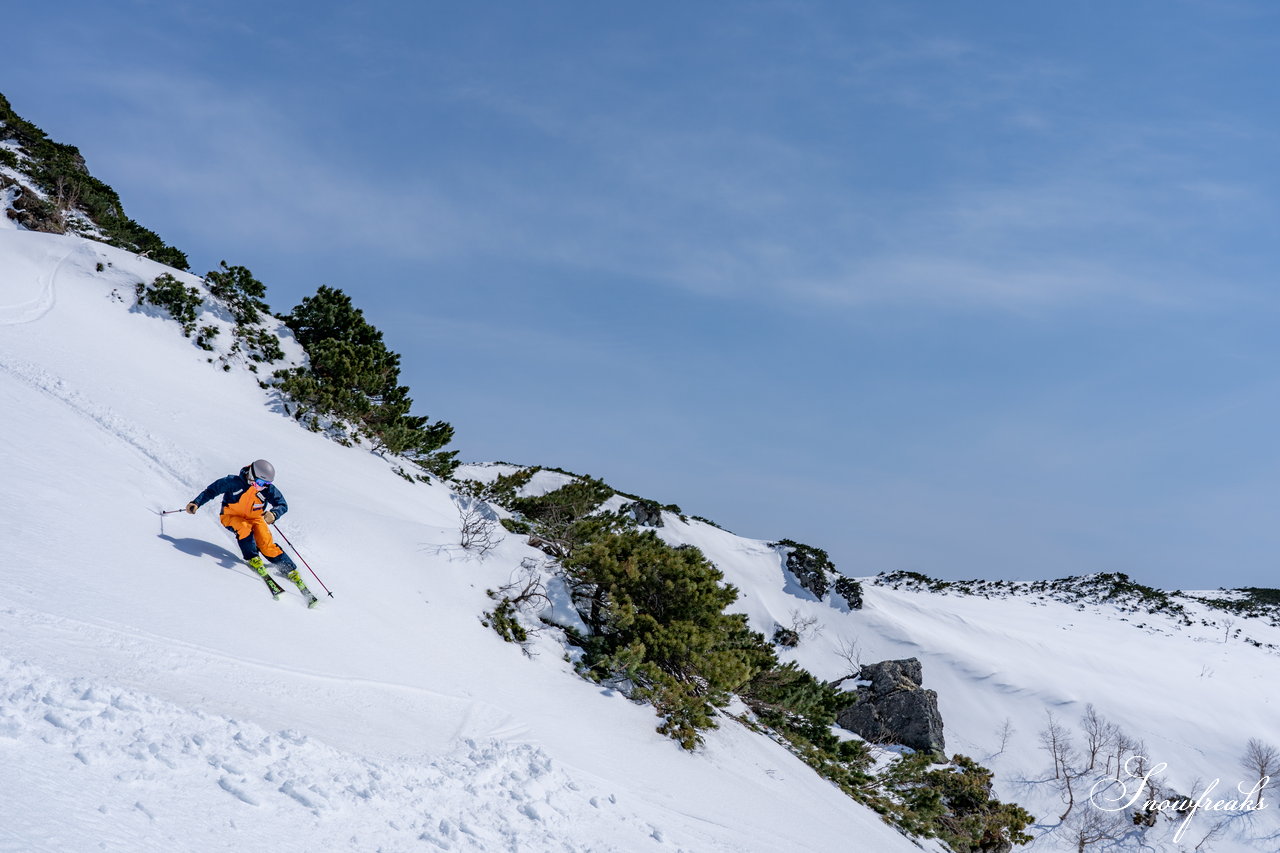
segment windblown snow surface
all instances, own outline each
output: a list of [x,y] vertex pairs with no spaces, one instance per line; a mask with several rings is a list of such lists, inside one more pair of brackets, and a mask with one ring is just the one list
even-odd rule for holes
[[[653,710],[576,676],[553,632],[543,632],[524,652],[479,623],[493,603],[484,592],[509,582],[523,561],[544,556],[510,535],[482,559],[459,548],[458,498],[443,484],[408,483],[367,449],[342,447],[295,424],[239,363],[227,372],[159,313],[134,308],[133,288],[166,268],[89,240],[19,231],[0,219],[0,557],[0,851],[408,850],[563,851],[903,851],[920,849],[771,741],[727,719],[693,755],[656,733]],[[738,605],[766,635],[778,624],[803,626],[803,642],[789,654],[823,678],[848,674],[849,662],[918,656],[947,723],[948,752],[967,754],[997,770],[996,792],[1037,814],[1035,850],[1076,849],[1056,818],[1064,808],[1038,737],[1049,711],[1073,727],[1088,703],[1145,745],[1173,788],[1194,796],[1216,778],[1230,789],[1245,778],[1238,759],[1250,737],[1280,744],[1276,720],[1277,653],[1243,639],[1280,644],[1280,631],[1251,618],[1229,637],[1218,614],[1188,627],[1168,618],[1024,597],[992,599],[868,588],[864,610],[848,612],[799,590],[775,547],[667,513],[661,536],[701,547],[741,592]],[[272,460],[291,509],[279,525],[333,592],[311,611],[293,589],[274,602],[206,506],[198,516],[157,514],[181,507],[207,483],[261,456]],[[1249,812],[1197,814],[1178,837],[1174,820],[1124,833],[1102,850],[1192,850],[1257,850],[1280,850],[1274,807]]]

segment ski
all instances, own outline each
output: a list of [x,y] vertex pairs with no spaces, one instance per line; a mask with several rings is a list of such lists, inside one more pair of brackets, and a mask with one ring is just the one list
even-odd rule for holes
[[318,606],[319,600],[308,588],[295,568],[288,573],[287,577],[296,585],[299,590],[307,599],[307,605],[310,610]]
[[280,596],[284,591],[282,587],[272,578],[269,576],[264,576],[264,580],[274,600],[278,600]]
[[273,599],[278,600],[280,596],[284,591],[282,587],[269,575],[260,557],[254,557],[248,560],[248,563],[253,570],[262,577],[272,595]]

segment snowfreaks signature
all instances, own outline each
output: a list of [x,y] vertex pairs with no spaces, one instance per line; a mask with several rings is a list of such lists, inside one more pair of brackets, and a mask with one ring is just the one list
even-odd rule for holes
[[1134,755],[1125,762],[1124,772],[1129,776],[1127,780],[1108,779],[1099,781],[1091,790],[1089,802],[1102,811],[1115,812],[1136,806],[1149,812],[1160,813],[1176,813],[1185,815],[1174,836],[1174,842],[1180,841],[1192,818],[1199,812],[1251,812],[1267,809],[1269,805],[1262,795],[1271,782],[1270,776],[1263,776],[1247,789],[1245,781],[1236,785],[1238,797],[1218,799],[1213,796],[1221,784],[1221,779],[1213,779],[1198,797],[1175,796],[1158,800],[1155,796],[1143,797],[1158,789],[1151,783],[1152,777],[1163,773],[1168,765],[1162,762],[1141,773],[1134,771],[1145,764],[1145,759]]

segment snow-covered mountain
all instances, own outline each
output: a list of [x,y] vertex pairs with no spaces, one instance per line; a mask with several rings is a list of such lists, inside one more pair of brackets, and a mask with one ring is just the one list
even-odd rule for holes
[[[705,522],[665,510],[658,534],[673,545],[694,545],[711,558],[742,593],[735,607],[766,637],[780,627],[796,630],[801,642],[779,655],[830,681],[845,678],[869,662],[911,658],[921,660],[925,686],[937,691],[948,753],[964,754],[995,770],[996,794],[1036,814],[1031,850],[1280,851],[1280,812],[1273,797],[1275,785],[1260,783],[1245,759],[1252,740],[1265,749],[1280,744],[1280,597],[1275,590],[1164,592],[1136,585],[1123,575],[1105,574],[1041,582],[945,582],[902,572],[861,579],[863,607],[851,610],[834,590],[819,598],[787,566],[785,546],[735,535]],[[1070,793],[1056,774],[1046,738],[1056,732],[1074,776]],[[564,484],[565,475],[541,471],[527,489],[546,491]],[[1136,825],[1133,814],[1149,801],[1170,806],[1158,817]],[[514,470],[511,466],[476,466],[461,473],[483,479]],[[1172,809],[1188,799],[1198,804],[1190,811]],[[1270,753],[1271,774],[1280,769],[1280,758]]]
[[[532,660],[479,622],[493,603],[484,590],[505,584],[524,558],[541,555],[512,535],[481,560],[458,548],[459,515],[452,491],[444,485],[407,482],[377,455],[333,443],[272,408],[254,373],[221,369],[168,319],[133,309],[134,286],[167,270],[152,262],[84,238],[21,231],[0,216],[0,468],[7,473],[0,501],[0,762],[0,849],[41,851],[114,850],[753,850],[914,849],[912,844],[773,742],[735,726],[724,726],[694,755],[655,732],[653,711],[581,679],[560,656],[542,651]],[[279,525],[334,595],[310,611],[295,592],[273,602],[207,506],[198,516],[156,514],[182,506],[207,483],[261,456],[272,460],[291,509]]]
[[[0,498],[0,762],[0,850],[463,850],[906,851],[920,848],[773,740],[726,717],[692,754],[656,732],[654,711],[577,675],[558,631],[544,630],[522,646],[505,642],[480,620],[495,604],[488,594],[546,558],[521,535],[504,533],[488,553],[460,548],[461,511],[472,505],[449,482],[411,482],[367,448],[341,446],[289,418],[247,361],[226,349],[233,323],[208,302],[199,322],[227,330],[203,350],[162,310],[136,305],[135,288],[166,272],[195,288],[199,279],[85,237],[32,232],[0,214],[0,469],[7,474]],[[765,636],[792,629],[799,643],[778,653],[828,681],[855,675],[859,664],[916,657],[945,721],[946,747],[994,769],[996,794],[1036,814],[1034,850],[1076,849],[1093,832],[1092,850],[1280,850],[1280,820],[1265,791],[1262,808],[1221,809],[1134,825],[1118,785],[1089,797],[1110,751],[1145,757],[1160,791],[1224,801],[1252,783],[1240,761],[1249,742],[1280,744],[1276,711],[1280,629],[1265,615],[1231,614],[1187,595],[1154,602],[1103,583],[942,586],[907,577],[863,579],[863,608],[811,592],[787,567],[787,550],[665,509],[655,532],[672,545],[696,545],[740,592],[734,608]],[[208,482],[262,456],[273,461],[291,510],[279,525],[333,594],[310,612],[295,592],[273,602],[207,506],[198,516],[158,514],[181,507]],[[1072,815],[1043,737],[1052,730],[1075,743]],[[533,495],[571,482],[574,476],[542,470],[524,488]],[[1085,716],[1108,740],[1088,772]],[[483,481],[517,468],[476,464],[458,475]],[[281,325],[286,359],[304,358]],[[553,595],[547,610],[570,619],[565,600]]]

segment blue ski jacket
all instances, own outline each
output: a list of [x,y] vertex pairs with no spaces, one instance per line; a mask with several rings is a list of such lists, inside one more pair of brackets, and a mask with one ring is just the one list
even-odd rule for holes
[[[203,490],[193,501],[197,506],[201,506],[218,496],[222,496],[222,509],[239,501],[253,484],[249,477],[249,466],[245,466],[238,475],[228,475],[212,483]],[[277,520],[287,512],[288,506],[282,494],[273,483],[257,489],[260,495],[270,507]]]

